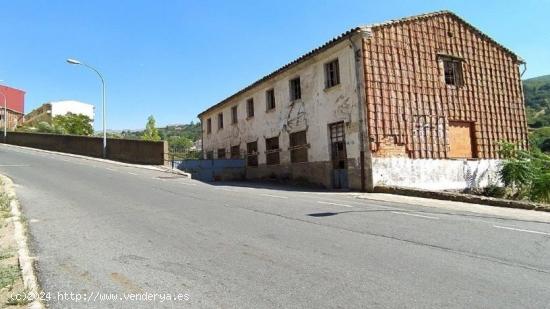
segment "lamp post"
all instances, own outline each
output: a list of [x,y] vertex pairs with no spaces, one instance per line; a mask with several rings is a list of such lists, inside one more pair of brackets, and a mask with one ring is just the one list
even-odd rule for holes
[[102,107],[103,129],[103,156],[105,159],[106,155],[107,138],[106,135],[106,110],[105,89],[105,82],[103,77],[101,73],[96,69],[80,61],[73,59],[66,59],[67,63],[74,65],[81,65],[86,67],[90,69],[96,73],[99,77],[101,81],[102,85]]
[[4,143],[6,143],[7,135],[7,101],[6,97],[4,93],[0,92],[0,95],[2,95],[4,102],[4,116],[3,114],[4,122],[4,126],[3,135]]

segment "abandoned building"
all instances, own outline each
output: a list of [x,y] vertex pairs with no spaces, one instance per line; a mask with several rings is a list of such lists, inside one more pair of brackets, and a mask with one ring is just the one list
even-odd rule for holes
[[246,178],[264,178],[303,179],[331,188],[346,188],[370,190],[375,186],[386,185],[434,189],[458,189],[498,182],[499,142],[508,141],[527,148],[527,130],[521,81],[522,59],[453,13],[442,11],[352,29],[282,67],[199,114],[203,130],[204,159],[246,158]]

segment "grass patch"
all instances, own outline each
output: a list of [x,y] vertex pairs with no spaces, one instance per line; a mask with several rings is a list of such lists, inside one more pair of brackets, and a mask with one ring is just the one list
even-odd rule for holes
[[6,305],[11,306],[21,306],[29,304],[31,302],[30,297],[21,297],[24,295],[30,295],[30,293],[26,290],[23,291],[19,293],[16,293],[9,297],[6,301]]
[[5,192],[1,192],[0,195],[0,210],[7,211],[9,211],[10,202],[10,198]]
[[2,249],[4,250],[0,251],[0,260],[2,260],[13,257],[14,255],[14,254],[13,250],[7,249]]
[[8,286],[13,284],[20,276],[20,272],[18,267],[13,265],[9,266],[0,266],[0,289]]

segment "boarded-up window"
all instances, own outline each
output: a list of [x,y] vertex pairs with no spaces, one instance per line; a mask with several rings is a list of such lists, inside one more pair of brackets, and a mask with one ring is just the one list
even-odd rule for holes
[[473,135],[472,128],[472,122],[453,121],[449,121],[449,143],[450,149],[448,157],[453,158],[473,158],[475,153],[474,148],[474,144],[472,140]]
[[247,100],[247,117],[249,118],[254,117],[254,102],[253,98],[251,98]]
[[232,124],[236,124],[238,121],[238,119],[237,106],[233,106],[231,109],[232,120]]
[[213,151],[207,151],[206,154],[206,159],[210,160],[213,159]]
[[207,134],[210,134],[212,130],[212,122],[211,118],[209,118],[207,119],[206,128]]
[[266,111],[269,111],[275,109],[275,96],[274,89],[271,89],[266,91]]
[[279,155],[280,151],[279,146],[279,139],[278,137],[275,137],[271,138],[266,138],[265,143],[266,141],[266,164],[269,165],[279,164],[280,163],[280,159]]
[[298,132],[292,133],[289,135],[290,141],[290,145],[289,149],[291,153],[291,163],[306,162],[308,161],[308,146],[306,136],[306,130]]
[[236,146],[231,146],[231,159],[240,159],[241,155],[240,154],[240,145],[234,145]]
[[301,92],[300,77],[298,77],[293,79],[289,81],[290,96],[290,100],[293,101],[300,99],[301,99]]
[[226,157],[226,150],[225,148],[221,148],[217,150],[217,158],[220,159],[225,159]]
[[258,152],[257,143],[256,141],[254,142],[247,143],[247,165],[250,166],[258,166],[258,157],[257,150]]

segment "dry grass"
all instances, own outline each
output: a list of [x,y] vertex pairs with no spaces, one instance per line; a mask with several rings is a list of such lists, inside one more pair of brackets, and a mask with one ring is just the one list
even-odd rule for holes
[[28,303],[25,301],[17,301],[13,295],[25,293],[25,291],[21,275],[17,253],[17,244],[14,238],[14,225],[11,219],[10,206],[10,198],[3,190],[3,185],[0,181],[0,248],[3,248],[0,251],[0,308],[22,308]]

